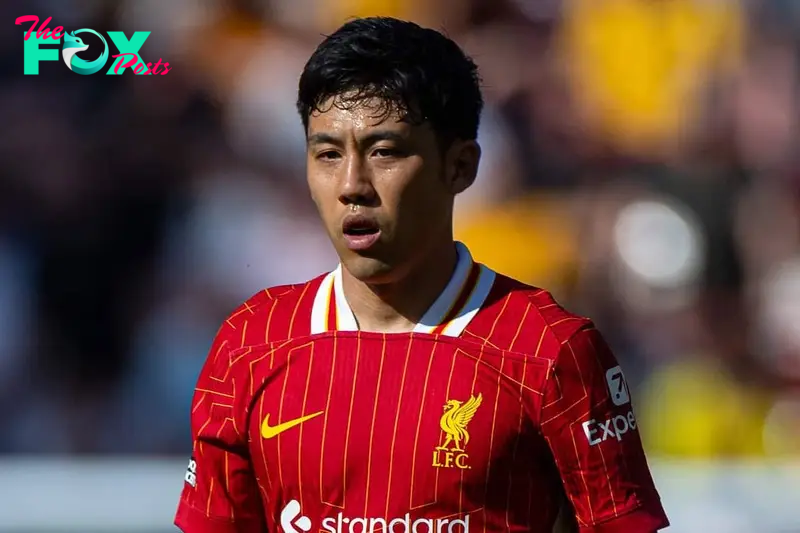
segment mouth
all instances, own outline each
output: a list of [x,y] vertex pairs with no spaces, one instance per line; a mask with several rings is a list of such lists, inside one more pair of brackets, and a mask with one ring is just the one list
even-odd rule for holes
[[349,249],[355,251],[363,251],[369,249],[379,241],[381,231],[378,222],[373,218],[363,215],[349,215],[344,219],[342,227],[343,235]]

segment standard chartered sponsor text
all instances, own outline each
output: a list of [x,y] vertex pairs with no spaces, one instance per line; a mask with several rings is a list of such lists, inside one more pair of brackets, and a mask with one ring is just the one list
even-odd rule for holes
[[321,523],[321,530],[333,533],[375,533],[379,532],[394,533],[469,533],[469,514],[462,519],[454,519],[442,518],[438,519],[426,518],[411,519],[410,513],[406,513],[403,517],[388,520],[381,518],[370,518],[362,517],[352,518],[344,517],[341,512],[335,517],[328,517],[323,519]]

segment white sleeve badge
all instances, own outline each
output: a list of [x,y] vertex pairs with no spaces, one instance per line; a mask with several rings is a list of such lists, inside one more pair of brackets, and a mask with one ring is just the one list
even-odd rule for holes
[[189,484],[190,486],[195,487],[196,485],[196,475],[197,465],[195,460],[193,456],[190,459],[184,478],[185,483]]

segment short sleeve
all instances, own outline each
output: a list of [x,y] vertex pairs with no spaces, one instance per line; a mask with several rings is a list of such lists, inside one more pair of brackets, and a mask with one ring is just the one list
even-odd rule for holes
[[257,533],[266,531],[257,482],[249,459],[246,432],[234,406],[243,403],[238,401],[235,380],[230,374],[230,359],[225,340],[218,334],[199,377],[192,404],[191,425],[193,453],[184,477],[184,485],[174,523],[184,533]]
[[621,369],[600,333],[591,324],[576,332],[562,345],[545,387],[541,416],[541,429],[552,453],[564,487],[575,513],[581,533],[651,533],[669,525],[649,469],[642,446],[627,384]]

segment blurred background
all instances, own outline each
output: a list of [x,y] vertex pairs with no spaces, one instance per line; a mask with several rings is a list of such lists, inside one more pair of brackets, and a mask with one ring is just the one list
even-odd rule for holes
[[[194,0],[3,0],[0,67],[0,323],[0,532],[169,532],[190,448],[188,412],[194,383],[219,323],[243,300],[266,286],[307,280],[337,264],[306,191],[304,135],[294,105],[297,78],[318,41],[351,16],[392,15],[444,30],[466,48],[482,69],[487,104],[479,136],[484,152],[478,183],[459,199],[457,233],[479,260],[506,274],[551,290],[563,305],[595,319],[626,369],[656,481],[675,532],[788,533],[800,531],[800,23],[800,2],[793,0]],[[13,25],[17,16],[54,17],[50,27],[153,32],[140,52],[145,61],[168,60],[173,68],[167,76],[79,76],[54,61],[42,62],[38,76],[22,76],[23,27]]]

